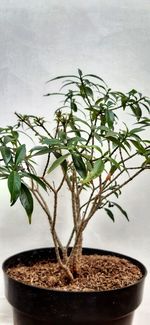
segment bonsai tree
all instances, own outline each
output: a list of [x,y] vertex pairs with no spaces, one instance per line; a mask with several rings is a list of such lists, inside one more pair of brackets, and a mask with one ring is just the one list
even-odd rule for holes
[[[55,127],[51,130],[46,120],[41,117],[16,113],[17,121],[15,125],[0,128],[0,178],[7,180],[8,187],[10,194],[11,207],[19,200],[24,208],[30,224],[35,199],[39,204],[47,217],[58,263],[71,281],[80,270],[80,259],[82,252],[83,233],[86,227],[97,211],[104,209],[109,218],[115,220],[113,210],[116,206],[128,221],[128,214],[118,203],[118,199],[124,187],[145,170],[150,168],[150,141],[146,139],[146,131],[150,125],[149,113],[150,109],[150,100],[134,89],[125,94],[121,92],[111,90],[100,77],[92,74],[84,75],[80,69],[77,75],[59,76],[49,81],[61,82],[62,86],[57,93],[49,93],[45,96],[56,96],[60,100],[54,116]],[[65,245],[60,240],[57,229],[58,204],[62,188],[68,189],[68,198],[72,203],[72,210],[70,216],[73,226],[68,241]],[[23,135],[28,133],[31,138],[35,137],[33,146],[27,150]],[[43,170],[39,172],[36,164],[37,156],[41,156],[42,160]],[[52,172],[57,168],[60,181],[57,185]],[[130,123],[125,123],[127,114],[130,116]]]

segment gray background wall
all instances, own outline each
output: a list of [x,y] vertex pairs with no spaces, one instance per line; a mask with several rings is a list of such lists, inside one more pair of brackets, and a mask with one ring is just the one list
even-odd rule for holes
[[[3,126],[14,121],[13,111],[53,116],[53,110],[48,100],[42,96],[47,91],[45,81],[58,74],[76,73],[77,68],[81,68],[85,73],[95,73],[101,75],[114,89],[118,88],[124,91],[134,87],[149,95],[150,95],[150,4],[149,0],[79,0],[6,0],[0,0],[0,124]],[[149,204],[150,190],[149,186],[150,176],[145,173],[136,180],[124,191],[121,200],[122,205],[127,209],[130,217],[130,224],[117,214],[116,224],[112,224],[110,220],[98,217],[94,218],[85,235],[85,246],[100,247],[119,251],[137,258],[144,262],[150,271],[150,260],[149,256],[150,246],[150,225]],[[47,224],[36,206],[33,224],[29,227],[25,216],[19,205],[9,209],[9,198],[5,183],[1,183],[0,188],[0,256],[1,262],[8,256],[18,251],[34,247],[51,245],[48,231],[46,228]],[[149,303],[150,281],[149,277],[146,285],[143,305],[136,313],[135,325],[149,325],[150,321]],[[1,272],[0,287],[0,325],[12,324],[10,308],[4,298],[2,273]],[[62,199],[61,208],[66,210],[66,214],[69,219],[69,210],[64,202],[67,196],[64,192]],[[60,228],[62,227],[66,236],[66,229],[60,220]]]

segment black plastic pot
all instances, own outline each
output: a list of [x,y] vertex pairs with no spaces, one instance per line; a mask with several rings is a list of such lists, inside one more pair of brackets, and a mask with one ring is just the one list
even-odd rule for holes
[[20,263],[24,263],[28,265],[32,262],[43,259],[50,258],[54,259],[55,255],[54,248],[41,248],[43,249],[32,250],[17,254],[9,258],[3,263],[3,267],[5,283],[5,290],[6,296],[9,302],[13,307],[14,325],[66,325],[70,324],[75,325],[131,325],[133,317],[134,311],[139,305],[141,303],[145,277],[147,272],[145,267],[139,261],[123,255],[112,252],[95,249],[84,248],[83,253],[87,255],[91,254],[110,255],[114,255],[122,258],[126,258],[136,265],[141,269],[143,276],[136,284],[120,289],[101,292],[66,292],[62,291],[45,289],[27,285],[12,279],[6,274],[7,268]]

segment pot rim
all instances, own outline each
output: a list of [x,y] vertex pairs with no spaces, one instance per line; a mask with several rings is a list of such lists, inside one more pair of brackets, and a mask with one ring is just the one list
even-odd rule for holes
[[125,290],[139,284],[146,278],[148,272],[147,269],[143,263],[142,263],[138,260],[130,256],[120,253],[112,251],[96,248],[87,247],[83,247],[83,256],[84,255],[90,255],[85,253],[84,252],[89,251],[91,252],[91,255],[97,254],[102,255],[109,255],[127,259],[129,261],[135,265],[139,267],[142,273],[142,277],[134,283],[124,287],[115,289],[112,289],[100,291],[95,290],[91,291],[79,291],[75,290],[71,291],[63,290],[55,288],[46,288],[28,284],[24,283],[19,280],[14,279],[9,276],[6,272],[9,267],[9,262],[13,260],[15,258],[19,257],[19,255],[29,254],[34,252],[34,251],[38,252],[36,253],[48,250],[54,250],[55,253],[55,248],[53,247],[43,247],[39,248],[35,248],[19,252],[8,257],[2,264],[2,269],[4,273],[10,280],[25,286],[32,288],[36,288],[37,290],[41,290],[61,293],[65,294],[72,294],[77,293],[75,294],[83,295],[87,294],[92,295],[93,293],[102,294],[106,294],[110,292],[116,292]]

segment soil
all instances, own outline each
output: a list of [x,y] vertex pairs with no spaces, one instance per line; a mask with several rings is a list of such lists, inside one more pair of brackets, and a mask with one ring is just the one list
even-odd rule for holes
[[115,256],[83,255],[80,261],[80,274],[70,283],[66,277],[63,270],[60,269],[58,263],[50,261],[41,261],[29,266],[23,265],[18,265],[7,270],[9,276],[13,278],[26,284],[40,287],[58,290],[69,291],[102,291],[116,289],[128,286],[137,282],[142,276],[140,269],[129,261]]

